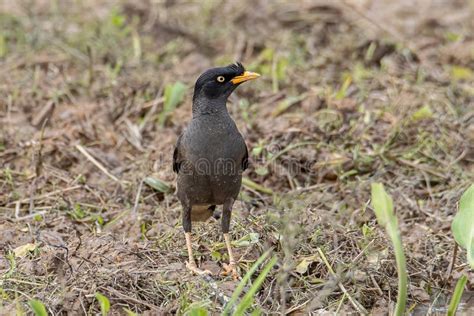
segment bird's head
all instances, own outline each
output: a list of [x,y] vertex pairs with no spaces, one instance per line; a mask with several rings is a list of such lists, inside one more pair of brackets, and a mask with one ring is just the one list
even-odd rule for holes
[[244,66],[240,62],[223,67],[213,68],[206,71],[200,76],[196,82],[194,92],[194,101],[198,98],[204,98],[210,100],[221,99],[226,100],[235,89],[238,86],[242,83],[259,77],[259,74],[245,70]]

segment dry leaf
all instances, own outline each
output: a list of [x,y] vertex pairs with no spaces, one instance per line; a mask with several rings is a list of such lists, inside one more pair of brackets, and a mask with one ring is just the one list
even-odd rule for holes
[[36,249],[36,244],[32,243],[27,243],[27,244],[20,246],[14,249],[13,251],[16,257],[22,258],[22,257],[26,256],[27,253]]
[[298,274],[303,274],[307,272],[309,265],[318,260],[317,256],[309,256],[311,257],[306,257],[302,259],[300,263],[295,267],[295,272],[300,273]]

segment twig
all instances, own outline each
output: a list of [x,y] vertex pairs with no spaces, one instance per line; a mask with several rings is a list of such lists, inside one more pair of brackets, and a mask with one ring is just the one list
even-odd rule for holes
[[[81,185],[77,185],[75,186],[64,189],[61,189],[54,191],[38,196],[33,197],[34,200],[36,200],[44,198],[55,195],[59,193],[62,193],[84,187]],[[24,199],[15,201],[15,202],[10,203],[10,205],[12,204],[21,203],[25,203],[31,200],[29,199],[31,198],[26,198]]]
[[32,300],[33,298],[24,292],[21,291],[14,288],[3,288],[2,290],[6,292],[6,293],[10,292],[14,292],[20,294],[25,297],[29,300]]
[[138,299],[122,293],[115,289],[116,288],[108,287],[100,287],[103,289],[123,299],[128,300],[136,304],[141,304],[146,306],[152,310],[159,310],[159,307],[146,302],[146,301]]
[[460,161],[467,155],[468,151],[465,147],[462,152],[458,157],[453,160],[454,161],[449,162],[448,166],[450,167],[456,164]]
[[134,205],[132,212],[132,215],[135,216],[137,215],[137,211],[139,203],[140,195],[141,197],[141,192],[144,180],[142,179],[140,182],[137,192]]
[[89,95],[91,94],[91,88],[94,81],[94,65],[92,49],[90,45],[87,45],[87,49],[88,65],[88,85],[87,87]]
[[355,258],[351,260],[350,267],[353,267],[357,262],[360,258],[373,243],[374,243],[375,239],[372,239],[359,253]]
[[29,213],[32,214],[34,210],[34,198],[37,186],[37,181],[38,177],[35,177],[31,183],[29,189],[30,193],[29,202]]
[[341,308],[342,307],[346,297],[347,297],[346,293],[343,293],[343,295],[341,299],[335,312],[335,315],[338,315]]
[[24,284],[35,286],[44,286],[44,284],[42,283],[31,282],[23,280],[12,278],[6,278],[8,281],[9,282],[15,283]]
[[309,299],[304,302],[298,305],[294,306],[290,308],[286,311],[288,315],[297,310],[301,309],[311,301],[311,299]]
[[[366,309],[349,294],[347,290],[341,282],[337,281],[338,285],[343,292],[347,297],[354,307],[358,312],[364,315],[368,315],[368,313]],[[317,250],[321,258],[325,264],[327,266],[328,270],[333,277],[337,279],[337,275],[336,274],[332,268],[323,252],[319,247]]]
[[445,283],[447,283],[451,276],[456,260],[457,255],[458,245],[456,241],[454,241],[454,245],[452,257],[447,270],[445,278]]
[[410,166],[410,167],[424,171],[438,177],[442,179],[447,179],[450,178],[446,175],[439,172],[438,171],[424,165],[413,163],[409,161],[404,159],[398,158],[397,161],[403,164]]
[[[43,164],[42,156],[43,142],[43,138],[46,125],[49,121],[49,117],[47,117],[43,122],[40,134],[39,145],[39,146],[36,157],[35,168],[35,176],[31,184],[30,189],[29,209],[29,213],[32,214],[34,210],[34,196],[36,192],[38,178],[41,177]],[[33,155],[33,160],[35,160],[34,157]]]
[[160,88],[155,98],[151,103],[152,104],[151,108],[145,115],[143,120],[139,126],[139,129],[140,133],[144,130],[148,122],[155,113],[157,109],[159,104],[163,103],[164,99],[164,97],[157,97],[162,94],[163,88]]
[[42,132],[43,134],[43,130],[46,123],[51,117],[55,109],[55,104],[54,100],[49,100],[51,101],[47,102],[45,106],[41,108],[39,112],[33,117],[32,122],[31,122],[33,126],[38,127],[42,126]]
[[328,185],[326,184],[324,184],[318,183],[310,186],[299,188],[293,189],[295,190],[291,190],[287,193],[300,193],[308,191],[312,191],[316,189],[322,188]]
[[116,177],[107,170],[103,165],[87,152],[87,150],[82,146],[78,144],[75,145],[75,146],[77,150],[81,153],[90,161],[97,167],[105,174],[110,178],[115,181],[121,184],[123,184],[123,182]]
[[43,215],[47,213],[47,211],[41,211],[24,216],[19,216],[20,210],[20,205],[21,205],[20,201],[17,201],[15,207],[15,221],[19,221],[27,219],[32,218],[38,215]]
[[374,276],[372,275],[370,275],[371,280],[377,291],[380,296],[383,296],[383,292],[381,288],[377,282],[376,281]]

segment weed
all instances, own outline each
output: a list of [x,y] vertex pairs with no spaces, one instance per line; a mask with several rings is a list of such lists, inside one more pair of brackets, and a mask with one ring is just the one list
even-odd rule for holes
[[47,316],[48,314],[46,310],[46,308],[42,302],[38,300],[30,300],[28,303],[30,307],[35,315],[36,316]]
[[394,248],[397,263],[398,279],[398,296],[394,314],[398,316],[404,315],[407,297],[407,274],[406,261],[402,243],[398,226],[398,221],[393,210],[393,202],[391,197],[386,193],[382,184],[378,183],[372,183],[372,193],[371,195],[372,205],[377,218],[379,225],[385,228],[389,236]]
[[110,310],[110,302],[107,297],[102,294],[97,292],[95,295],[96,300],[99,302],[101,313],[102,316],[107,316]]

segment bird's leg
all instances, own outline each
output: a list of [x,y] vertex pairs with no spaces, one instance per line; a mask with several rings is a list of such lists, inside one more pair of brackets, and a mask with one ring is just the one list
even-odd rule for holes
[[224,203],[223,209],[222,220],[222,229],[226,246],[228,252],[229,260],[229,264],[224,264],[223,266],[225,270],[222,274],[227,275],[231,274],[234,279],[238,279],[239,275],[236,268],[236,262],[232,252],[231,241],[229,234],[230,223],[232,208],[235,199],[230,199]]
[[229,263],[231,266],[236,264],[235,258],[234,258],[231,245],[231,241],[230,237],[228,233],[226,233],[225,235],[224,233],[224,238],[228,253],[229,257]]
[[183,207],[183,226],[185,233],[186,245],[189,259],[186,266],[190,271],[198,275],[211,274],[210,270],[202,270],[198,268],[195,261],[193,256],[191,236],[191,230],[192,226],[191,217],[191,209],[190,205],[189,207]]

